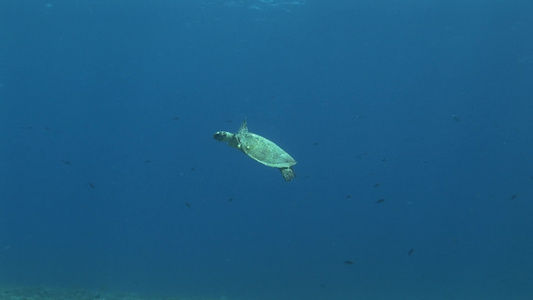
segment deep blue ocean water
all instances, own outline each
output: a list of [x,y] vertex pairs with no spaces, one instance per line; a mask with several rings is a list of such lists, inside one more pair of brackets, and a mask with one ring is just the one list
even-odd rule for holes
[[[191,0],[0,1],[0,284],[77,287],[224,299],[533,299],[533,1],[447,1]],[[245,116],[250,130],[276,142],[297,160],[295,180],[285,183],[278,170],[261,165],[211,137],[216,130],[237,131]]]

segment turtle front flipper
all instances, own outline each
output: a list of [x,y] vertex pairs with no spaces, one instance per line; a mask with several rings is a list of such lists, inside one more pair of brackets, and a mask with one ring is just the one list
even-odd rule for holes
[[279,168],[280,171],[283,177],[286,181],[290,181],[296,177],[296,176],[292,168],[290,167],[287,167],[283,168]]

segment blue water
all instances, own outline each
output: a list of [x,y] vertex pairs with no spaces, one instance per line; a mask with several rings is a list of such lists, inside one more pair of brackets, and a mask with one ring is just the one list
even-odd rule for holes
[[[121,1],[1,1],[0,7],[0,284],[78,287],[222,299],[533,299],[533,27],[533,1],[505,1],[397,1],[241,0]],[[258,164],[238,151],[212,139],[213,132],[220,130],[236,132],[245,116],[250,130],[276,142],[297,160],[295,180],[286,183],[278,170]]]

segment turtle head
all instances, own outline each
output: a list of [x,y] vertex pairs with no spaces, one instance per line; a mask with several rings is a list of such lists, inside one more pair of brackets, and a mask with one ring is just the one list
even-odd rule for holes
[[213,138],[218,141],[223,142],[227,142],[229,146],[233,147],[234,148],[240,149],[238,143],[239,145],[239,142],[237,136],[239,136],[232,133],[224,131],[218,131],[213,134]]
[[219,141],[227,141],[229,132],[222,131],[218,131],[213,134],[213,138]]

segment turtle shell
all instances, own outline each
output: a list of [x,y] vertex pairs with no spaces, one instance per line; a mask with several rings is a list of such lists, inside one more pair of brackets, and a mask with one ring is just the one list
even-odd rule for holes
[[239,148],[246,154],[253,159],[267,166],[279,168],[286,168],[296,164],[296,161],[286,152],[273,142],[257,134],[251,133],[246,130],[240,130],[237,136],[239,143]]

